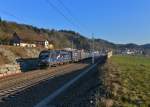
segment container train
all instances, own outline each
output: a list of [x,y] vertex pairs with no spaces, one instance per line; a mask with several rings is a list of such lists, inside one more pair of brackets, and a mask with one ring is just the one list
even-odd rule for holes
[[73,62],[77,62],[84,59],[90,58],[92,56],[90,52],[85,52],[81,50],[75,50],[71,51],[65,50],[43,50],[45,51],[41,51],[39,55],[39,59],[40,63],[39,61],[39,66],[54,66],[60,64],[70,63]]

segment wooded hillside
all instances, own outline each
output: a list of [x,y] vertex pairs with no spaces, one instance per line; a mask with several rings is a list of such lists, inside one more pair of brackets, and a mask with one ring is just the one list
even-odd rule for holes
[[[55,48],[65,48],[72,47],[72,40],[74,45],[74,48],[83,49],[89,50],[92,44],[92,40],[80,34],[78,32],[66,30],[60,30],[48,29],[38,28],[34,26],[31,25],[19,24],[15,22],[11,22],[3,20],[0,20],[0,41],[6,42],[10,41],[9,40],[12,36],[15,31],[18,35],[23,37],[27,41],[31,41],[35,39],[33,38],[39,38],[43,37],[43,38],[48,40],[53,44]],[[99,50],[103,48],[109,48],[113,49],[124,48],[136,48],[148,49],[150,48],[150,44],[143,45],[129,44],[115,44],[111,42],[101,39],[95,39],[95,49],[98,50]]]
[[[92,40],[83,36],[82,35],[78,33],[73,31],[63,30],[59,30],[50,29],[52,30],[47,29],[39,28],[29,25],[22,24],[18,24],[14,22],[2,21],[0,21],[0,41],[6,42],[10,41],[9,40],[12,36],[15,31],[19,36],[21,36],[27,40],[25,41],[31,41],[35,38],[42,37],[47,39],[54,44],[55,48],[63,48],[70,47],[71,49],[72,44],[72,42],[73,40],[74,48],[83,49],[90,49],[90,45],[92,44]],[[99,49],[104,48],[115,48],[115,45],[112,43],[108,42],[104,40],[98,39],[96,39],[95,42],[95,48],[99,50]]]

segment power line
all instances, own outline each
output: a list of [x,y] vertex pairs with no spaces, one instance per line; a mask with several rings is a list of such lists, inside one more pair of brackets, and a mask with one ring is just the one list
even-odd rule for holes
[[0,8],[1,13],[2,13],[9,16],[14,17],[16,19],[20,20],[20,18],[13,14],[9,12],[5,11],[1,9]]
[[85,29],[83,30],[87,30],[86,27],[81,24],[75,16],[74,18],[74,16],[68,7],[65,5],[64,4],[61,0],[57,0],[63,7],[67,12],[69,15],[70,13],[70,15],[74,20],[75,22],[76,20],[76,24],[77,22],[80,26],[81,27]]
[[17,16],[7,11],[0,9],[1,13],[5,14],[6,15],[14,18],[21,21],[22,20],[24,19],[22,18]]
[[77,28],[79,28],[79,26],[78,26],[73,22],[72,21],[72,20],[67,17],[63,12],[58,9],[60,8],[57,8],[54,4],[49,1],[51,0],[45,0],[49,5],[51,7],[56,11],[67,20],[65,21],[69,21],[67,22],[69,23],[73,26]]
[[72,13],[69,8],[65,6],[63,2],[61,0],[57,0],[63,7],[68,13],[69,14],[73,17],[74,17]]

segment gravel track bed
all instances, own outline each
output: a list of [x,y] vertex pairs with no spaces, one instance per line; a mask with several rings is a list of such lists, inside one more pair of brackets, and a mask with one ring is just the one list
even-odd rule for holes
[[[5,78],[0,80],[0,81],[2,84],[0,85],[0,89],[10,89],[10,87],[18,86],[20,84],[24,84],[27,82],[30,84],[34,84],[31,86],[26,86],[27,89],[24,89],[15,93],[8,96],[7,97],[7,98],[0,102],[0,105],[3,107],[31,107],[53,92],[62,85],[81,72],[83,71],[81,69],[87,68],[85,67],[89,66],[89,63],[76,63],[74,64],[70,64],[50,69],[43,70],[33,71],[29,73],[25,73],[11,77]],[[31,81],[34,80],[36,81]],[[47,80],[44,80],[45,79]],[[43,80],[45,81],[42,81]],[[30,81],[32,82],[29,82]],[[39,83],[36,83],[37,82]]]
[[90,72],[83,77],[70,87],[53,100],[50,103],[49,101],[48,107],[96,107],[96,103],[97,97],[95,93],[96,93],[97,89],[97,88],[102,86],[102,83],[100,77],[100,72],[99,67],[101,67],[103,63],[100,64],[96,66],[98,67],[96,67]]
[[59,67],[50,69],[42,70],[38,70],[29,72],[23,73],[19,75],[15,75],[7,78],[1,79],[0,82],[1,83],[0,86],[0,90],[3,89],[10,88],[10,87],[15,85],[16,84],[21,83],[25,81],[28,81],[41,76],[54,73],[58,72],[59,69],[64,69],[68,67],[74,65],[72,64],[68,64],[70,65],[66,65]]

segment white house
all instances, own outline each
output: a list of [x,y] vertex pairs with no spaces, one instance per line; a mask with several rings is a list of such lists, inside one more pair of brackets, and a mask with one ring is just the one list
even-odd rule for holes
[[31,39],[33,40],[28,41],[24,38],[21,36],[20,36],[16,33],[14,33],[10,41],[11,44],[15,46],[28,47],[40,47],[49,48],[49,41],[42,36],[40,36],[40,35],[34,38]]
[[46,40],[44,42],[45,49],[46,47],[48,50],[49,46],[49,42],[50,41]]
[[29,43],[20,43],[20,46],[23,47],[36,47],[36,44],[31,43],[33,44]]

